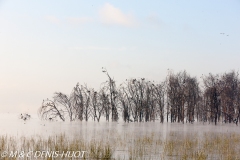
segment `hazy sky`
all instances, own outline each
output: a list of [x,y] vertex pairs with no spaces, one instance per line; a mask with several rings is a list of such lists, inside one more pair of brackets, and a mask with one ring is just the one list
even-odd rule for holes
[[240,69],[240,0],[204,0],[198,1],[188,0],[153,0],[149,1],[143,0],[120,1],[88,0],[50,0],[33,1],[27,0],[14,0],[8,1],[0,0],[0,112],[24,112],[35,113],[41,105],[43,99],[52,98],[54,92],[59,91],[69,94],[77,82],[99,89],[101,83],[108,79],[101,71],[101,67],[106,67],[109,72],[119,84],[129,78],[145,78],[159,82],[166,77],[168,68],[176,72],[185,70],[192,75],[199,78],[201,74],[216,73],[221,73],[235,69],[236,71]]

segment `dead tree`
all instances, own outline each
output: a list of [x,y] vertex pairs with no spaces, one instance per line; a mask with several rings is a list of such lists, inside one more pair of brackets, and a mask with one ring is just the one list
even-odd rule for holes
[[197,107],[198,103],[200,99],[200,94],[199,83],[198,83],[196,78],[188,76],[185,81],[185,89],[184,94],[186,106],[187,113],[186,114],[186,121],[191,122],[195,121],[194,120],[195,110]]
[[70,96],[70,100],[74,110],[75,118],[76,119],[80,120],[81,122],[83,119],[84,103],[84,98],[82,93],[83,91],[83,87],[80,88],[78,82],[77,85],[74,87],[72,92]]
[[91,91],[90,98],[90,103],[92,110],[92,115],[94,122],[96,120],[98,116],[97,115],[98,100],[98,96],[96,90],[95,92],[93,88]]
[[96,120],[99,122],[103,112],[104,107],[102,107],[106,104],[102,105],[101,102],[104,102],[100,100],[100,96],[97,91],[96,91],[93,89],[91,89],[90,100],[91,103],[90,104],[92,113],[91,114],[93,118],[94,122]]
[[199,83],[198,83],[196,78],[191,76],[185,71],[174,74],[173,72],[169,72],[169,74],[167,80],[167,119],[168,117],[168,113],[170,113],[171,118],[171,122],[180,122],[184,123],[184,119],[186,118],[186,122],[191,122],[191,124],[194,120],[195,110],[200,99],[200,94]]
[[138,111],[139,121],[142,122],[144,117],[144,111],[145,113],[147,109],[148,111],[148,106],[145,102],[145,97],[144,97],[146,93],[145,82],[144,80],[146,79],[140,78],[142,79],[137,81],[140,82],[135,84],[137,84],[136,87],[137,87],[136,89],[138,94],[139,100],[139,107]]
[[64,108],[65,112],[67,113],[70,120],[71,121],[73,121],[74,109],[71,103],[70,98],[70,97],[60,92],[56,92],[55,91],[54,96],[53,98],[56,105],[62,108]]
[[219,85],[218,87],[219,82],[218,75],[214,75],[210,73],[209,72],[209,76],[205,76],[207,77],[203,78],[204,86],[204,94],[205,104],[207,109],[206,111],[210,113],[210,117],[208,117],[212,123],[214,120],[215,125],[216,125],[218,120],[220,116],[221,111],[220,104],[220,94]]
[[98,97],[97,100],[97,107],[96,114],[97,112],[96,116],[98,123],[100,120],[100,119],[104,112],[104,107],[105,103],[104,105],[100,102],[102,102],[101,99],[101,95],[97,93],[98,94],[97,97]]
[[165,104],[164,106],[165,100],[165,82],[163,82],[160,84],[154,85],[154,96],[156,100],[156,104],[158,109],[158,113],[160,117],[160,123],[163,123],[164,121],[164,108]]
[[111,112],[111,108],[110,104],[109,95],[107,94],[107,90],[105,86],[105,84],[103,88],[101,88],[99,95],[100,93],[99,98],[102,110],[103,115],[105,115],[106,121],[110,122],[109,121],[110,114]]
[[176,122],[176,121],[185,123],[184,122],[184,109],[185,99],[184,95],[185,85],[186,73],[184,72],[182,73],[180,72],[177,74],[176,75],[170,72],[170,74],[167,81],[167,93],[168,99],[167,97],[168,102],[167,102],[170,108],[171,123],[172,122]]
[[91,115],[91,110],[90,103],[91,97],[91,93],[90,88],[89,90],[87,86],[86,85],[83,89],[84,103],[83,113],[85,121],[89,121],[88,120]]
[[108,87],[108,93],[110,97],[109,96],[111,108],[112,117],[112,121],[118,121],[119,117],[118,115],[117,102],[116,100],[117,96],[117,91],[115,81],[114,82],[113,78],[111,78],[106,69],[102,68],[103,70],[102,72],[106,74],[108,78],[108,80],[106,84],[105,82],[107,89]]
[[63,109],[56,106],[55,102],[51,100],[46,99],[48,100],[43,100],[42,105],[39,109],[38,111],[38,115],[39,115],[41,119],[46,120],[50,120],[59,118],[60,120],[65,121],[65,113]]
[[118,92],[119,94],[118,99],[121,107],[122,115],[124,122],[129,122],[130,120],[130,116],[131,116],[130,112],[131,104],[131,100],[128,93],[127,94],[126,88],[122,85],[124,84],[122,84]]
[[126,88],[129,95],[129,100],[131,104],[132,102],[132,105],[130,109],[131,110],[131,114],[133,118],[134,122],[138,122],[139,116],[140,100],[140,98],[137,92],[135,85],[135,83],[141,83],[135,79],[131,79],[127,81],[127,86]]
[[220,97],[221,101],[222,111],[222,115],[225,122],[229,122],[230,123],[234,121],[234,122],[238,122],[239,114],[239,95],[238,84],[239,86],[238,74],[233,71],[231,71],[231,72],[223,74],[219,82]]
[[155,120],[157,117],[158,112],[157,103],[158,105],[157,101],[157,97],[155,96],[156,88],[154,83],[150,81],[146,81],[144,85],[145,91],[145,95],[143,101],[145,105],[144,106],[144,114],[146,123],[148,121],[155,121]]

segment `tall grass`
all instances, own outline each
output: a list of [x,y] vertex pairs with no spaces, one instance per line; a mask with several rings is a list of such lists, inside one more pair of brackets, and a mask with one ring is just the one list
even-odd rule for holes
[[[122,132],[124,133],[111,132],[111,135],[104,136],[99,134],[99,137],[92,137],[89,141],[79,136],[75,136],[70,138],[64,134],[55,135],[43,138],[43,136],[37,135],[30,137],[17,137],[4,135],[0,136],[0,152],[7,151],[22,151],[26,152],[33,151],[57,151],[61,152],[74,151],[87,151],[81,159],[128,159],[132,160],[151,159],[163,159],[200,160],[207,160],[214,159],[225,160],[240,159],[240,134],[230,133],[211,133],[209,132],[202,135],[194,134],[181,135],[180,133],[174,132],[170,132],[164,140],[162,136],[156,133],[150,133],[139,135],[132,133]],[[21,158],[15,158],[1,157],[1,159],[27,159],[27,157]],[[57,158],[49,157],[47,159],[55,159]],[[68,157],[64,156],[62,158],[70,159]]]
[[[111,158],[113,153],[113,149],[111,145],[109,143],[102,141],[98,141],[92,140],[88,141],[83,139],[84,138],[76,137],[71,139],[69,138],[64,134],[59,134],[61,135],[50,136],[46,138],[45,139],[38,135],[36,135],[32,137],[21,137],[19,138],[11,136],[0,136],[0,151],[2,154],[5,150],[9,154],[10,154],[12,150],[13,152],[20,151],[24,151],[24,153],[28,153],[29,151],[33,151],[34,154],[37,151],[59,151],[59,153],[67,153],[67,151],[85,151],[83,155],[82,159],[109,159]],[[21,158],[17,156],[15,157],[1,157],[1,159],[6,159],[4,160],[13,159],[30,159],[27,157]],[[55,159],[57,158],[49,157],[48,156],[43,159]],[[65,155],[61,158],[65,158],[69,159],[70,158]],[[33,158],[35,157],[30,157]]]

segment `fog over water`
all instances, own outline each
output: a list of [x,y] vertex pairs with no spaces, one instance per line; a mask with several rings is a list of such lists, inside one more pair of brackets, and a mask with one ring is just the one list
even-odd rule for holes
[[[82,122],[78,121],[71,122],[67,121],[66,122],[58,121],[43,121],[39,119],[38,115],[31,115],[31,119],[25,121],[20,118],[20,114],[0,113],[0,135],[2,136],[7,135],[8,137],[13,136],[11,137],[21,138],[22,136],[27,137],[35,137],[39,136],[45,139],[50,136],[54,136],[62,134],[65,134],[68,139],[79,137],[87,141],[96,140],[102,140],[106,142],[114,143],[118,137],[125,137],[125,142],[127,138],[128,143],[133,143],[133,140],[130,138],[135,138],[139,137],[155,135],[155,138],[165,139],[176,138],[182,138],[186,137],[190,135],[196,135],[196,138],[203,137],[204,134],[219,133],[240,133],[240,128],[234,124],[219,123],[215,126],[214,124],[194,122],[193,124],[189,123],[170,123],[164,122],[163,124],[158,121],[154,122],[144,122],[126,123],[121,120],[118,122],[106,122],[104,118],[99,122],[95,122],[91,120],[87,122],[83,121]],[[113,157],[119,157],[123,159],[129,159],[129,148],[123,148],[117,145],[114,151]],[[159,155],[148,155],[155,159],[159,159]],[[160,145],[159,151],[163,152],[163,147],[162,149]],[[175,133],[179,136],[176,137],[171,133]]]
[[240,128],[234,124],[219,123],[215,126],[214,124],[194,122],[193,124],[189,123],[167,123],[165,122],[162,124],[157,121],[156,122],[126,123],[120,120],[119,122],[107,122],[103,119],[99,122],[95,122],[91,120],[87,122],[84,121],[80,122],[79,121],[71,122],[51,121],[53,122],[43,121],[39,119],[38,115],[31,115],[31,120],[24,121],[19,118],[21,114],[14,114],[2,113],[0,116],[0,129],[1,127],[0,133],[1,135],[22,136],[26,136],[41,135],[45,137],[49,136],[63,133],[70,137],[72,136],[79,135],[87,139],[97,138],[101,138],[101,134],[112,136],[110,135],[115,132],[119,134],[127,133],[131,133],[136,135],[144,135],[153,133],[158,134],[162,136],[162,138],[167,138],[170,132],[176,132],[181,133],[184,135],[191,133],[196,133],[200,135],[207,132],[208,133],[214,132],[217,133],[234,133],[240,133]]

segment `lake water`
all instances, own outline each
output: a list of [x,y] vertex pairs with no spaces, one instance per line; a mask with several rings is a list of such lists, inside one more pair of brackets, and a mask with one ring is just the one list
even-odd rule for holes
[[106,122],[103,120],[100,122],[95,122],[91,121],[85,122],[86,121],[78,122],[80,121],[74,122],[67,122],[55,121],[49,122],[40,120],[37,115],[31,115],[31,120],[24,121],[19,118],[19,114],[2,113],[0,116],[0,134],[4,134],[16,136],[17,135],[21,136],[22,135],[30,135],[39,134],[48,136],[54,134],[64,133],[70,136],[76,133],[76,134],[80,133],[87,137],[91,137],[95,132],[106,132],[110,130],[114,130],[117,132],[135,132],[139,134],[144,134],[153,132],[156,133],[161,133],[165,139],[167,137],[167,133],[171,132],[179,132],[183,134],[192,132],[196,132],[200,134],[206,132],[217,132],[221,133],[232,132],[240,133],[240,126],[236,126],[235,124],[228,124],[220,123],[215,126],[214,124],[202,123],[198,123],[196,122],[192,124],[188,123],[183,124],[181,123],[166,123],[166,122],[162,124],[158,122],[153,122],[131,123],[125,123],[121,121],[119,122]]
[[[236,126],[235,124],[227,124],[219,123],[216,127],[214,124],[202,123],[195,123],[191,124],[187,123],[184,124],[180,123],[166,123],[166,122],[162,124],[158,122],[131,123],[117,122],[106,122],[102,120],[101,122],[95,122],[91,121],[87,122],[60,122],[55,121],[49,122],[40,120],[37,115],[31,115],[31,119],[26,121],[19,119],[19,114],[12,114],[6,113],[4,114],[0,114],[0,135],[5,135],[18,137],[25,136],[29,136],[40,135],[46,137],[53,135],[64,133],[66,136],[71,137],[79,135],[85,139],[89,140],[94,139],[100,139],[104,137],[110,139],[114,132],[118,134],[118,135],[122,135],[126,133],[130,133],[135,136],[147,135],[154,134],[159,136],[164,139],[168,138],[170,132],[175,132],[179,133],[184,136],[190,133],[196,133],[200,136],[205,133],[211,134],[211,132],[218,133],[240,133],[240,126]],[[121,151],[114,153],[123,155],[127,153],[120,153]]]

